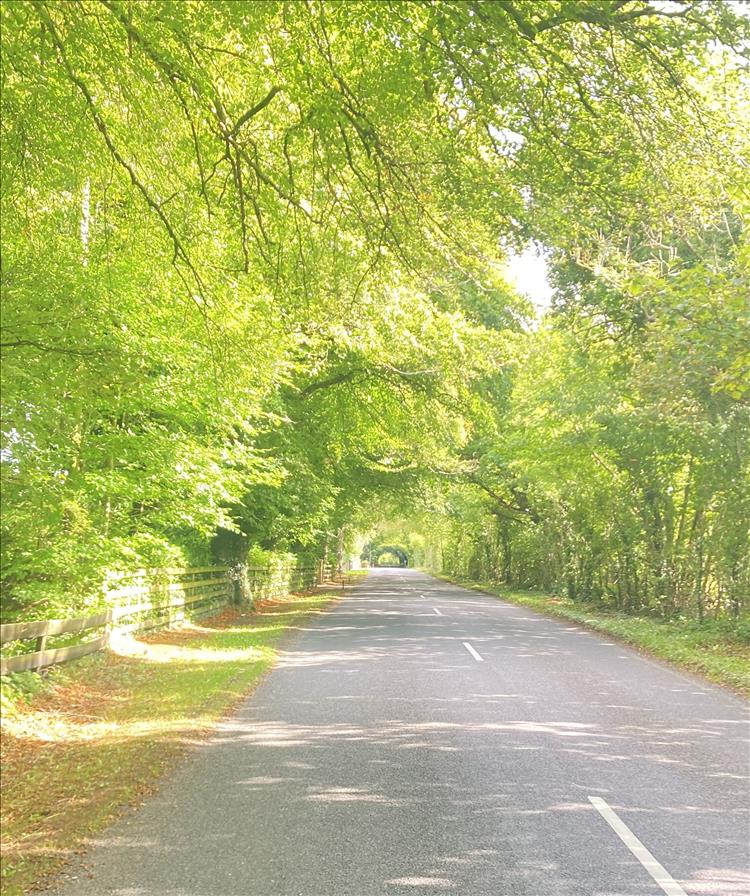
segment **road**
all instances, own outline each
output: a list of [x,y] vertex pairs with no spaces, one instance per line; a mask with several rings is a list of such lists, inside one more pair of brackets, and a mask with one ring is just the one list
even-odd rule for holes
[[263,684],[142,808],[119,821],[99,838],[87,860],[92,876],[73,870],[59,893],[70,896],[366,896],[370,894],[460,894],[464,896],[641,896],[750,894],[747,704],[729,693],[669,669],[599,635],[409,570],[377,570],[294,640]]

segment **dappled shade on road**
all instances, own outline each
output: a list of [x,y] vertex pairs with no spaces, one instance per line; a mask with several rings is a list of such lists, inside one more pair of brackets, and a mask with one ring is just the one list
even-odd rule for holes
[[[244,896],[248,893],[317,896],[412,893],[653,896],[656,884],[594,810],[588,797],[601,796],[689,893],[740,894],[747,891],[745,705],[730,695],[661,666],[599,636],[410,571],[375,572],[329,614],[321,617],[287,650],[271,676],[152,804],[102,837],[94,854],[94,883],[77,881],[66,893],[129,896]],[[485,662],[477,663],[461,644],[470,642]]]

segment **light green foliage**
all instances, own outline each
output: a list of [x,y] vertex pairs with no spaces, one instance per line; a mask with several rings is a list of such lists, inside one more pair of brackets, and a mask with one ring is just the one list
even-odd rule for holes
[[[317,2],[35,1],[2,4],[3,80],[4,612],[8,618],[60,614],[92,602],[107,568],[190,564],[243,558],[249,546],[309,559],[336,553],[388,509],[399,518],[420,513],[431,518],[417,553],[433,562],[486,566],[523,581],[561,582],[627,605],[735,609],[746,582],[747,291],[746,201],[736,162],[748,156],[741,47],[750,23],[721,2],[699,2],[671,12],[641,2]],[[559,305],[549,325],[529,333],[530,308],[503,280],[503,258],[532,238],[552,249]]]
[[576,291],[564,291],[548,323],[528,338],[512,377],[509,399],[499,415],[496,434],[477,446],[476,480],[486,497],[455,494],[449,504],[453,525],[444,567],[455,574],[553,590],[580,601],[595,600],[627,611],[650,610],[667,617],[737,616],[747,611],[750,582],[750,300],[744,208],[739,204],[722,209],[721,218],[735,222],[721,253],[707,231],[696,233],[692,252],[676,250],[664,269],[653,257],[602,270],[598,278],[581,277]]

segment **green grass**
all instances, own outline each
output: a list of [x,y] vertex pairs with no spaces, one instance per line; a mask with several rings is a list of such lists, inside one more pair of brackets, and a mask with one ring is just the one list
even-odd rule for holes
[[240,700],[251,691],[275,660],[280,639],[330,602],[335,595],[330,591],[268,603],[260,612],[242,616],[231,613],[184,630],[162,632],[144,640],[148,655],[99,654],[55,669],[44,684],[38,676],[13,676],[4,683],[3,765],[3,849],[2,890],[5,896],[17,896],[39,885],[85,844],[86,837],[101,829],[126,806],[132,805],[154,790],[163,775]]
[[650,655],[702,676],[715,683],[726,686],[746,696],[750,696],[750,620],[746,619],[733,623],[726,621],[660,621],[653,618],[609,611],[596,605],[585,604],[539,592],[514,591],[489,583],[468,582],[450,578],[461,585],[486,592],[545,614],[571,620],[588,628],[605,633]]

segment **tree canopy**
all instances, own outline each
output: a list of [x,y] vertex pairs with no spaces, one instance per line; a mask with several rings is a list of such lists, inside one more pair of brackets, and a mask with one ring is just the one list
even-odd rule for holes
[[[750,150],[747,63],[750,22],[731,2],[606,0],[212,2],[164,0],[12,0],[2,5],[3,405],[3,612],[53,614],[94,601],[106,569],[204,562],[212,551],[238,558],[251,546],[317,557],[345,531],[367,533],[383,516],[405,520],[405,536],[443,567],[664,612],[739,613],[750,588],[750,324],[747,221]],[[530,243],[545,247],[556,295],[543,322],[507,281],[505,261]]]

